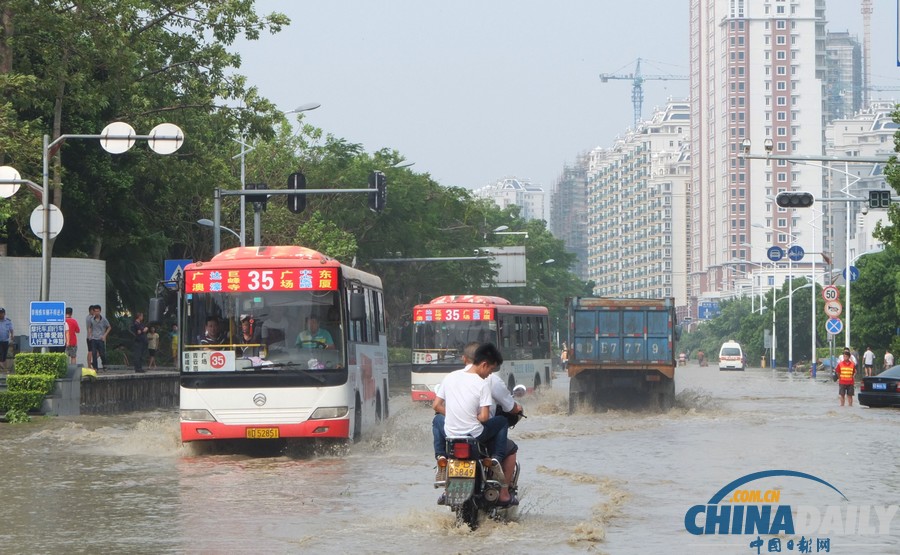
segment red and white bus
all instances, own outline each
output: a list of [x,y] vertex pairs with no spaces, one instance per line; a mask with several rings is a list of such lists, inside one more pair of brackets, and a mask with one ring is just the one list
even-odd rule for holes
[[501,297],[477,295],[446,295],[434,299],[429,303],[415,306],[413,310],[413,324],[411,386],[411,398],[415,401],[430,401],[434,399],[436,387],[448,373],[463,367],[462,356],[465,345],[474,341],[481,343],[491,342],[498,346],[505,359],[498,372],[511,391],[517,385],[524,385],[529,391],[551,383],[551,343],[548,308],[540,306],[518,306]]
[[[358,439],[363,431],[388,415],[389,376],[381,278],[345,265],[314,250],[298,246],[238,247],[218,254],[209,261],[190,264],[184,269],[184,286],[180,310],[181,352],[180,399],[181,433],[183,442],[225,439],[342,438]],[[319,324],[316,342],[301,334],[312,316]],[[211,340],[206,326],[218,326],[218,336]]]

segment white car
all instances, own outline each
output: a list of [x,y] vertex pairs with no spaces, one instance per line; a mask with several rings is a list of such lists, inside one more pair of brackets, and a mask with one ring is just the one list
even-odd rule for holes
[[745,370],[743,352],[740,344],[734,341],[727,341],[721,346],[719,354],[719,370]]

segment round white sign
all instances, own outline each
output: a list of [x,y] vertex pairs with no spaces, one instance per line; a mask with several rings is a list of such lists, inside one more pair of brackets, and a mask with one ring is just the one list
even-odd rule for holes
[[840,301],[836,300],[832,300],[825,303],[825,313],[831,318],[836,318],[840,316],[842,312],[842,305]]
[[[11,166],[0,166],[0,181],[11,180],[20,180],[21,178],[19,172]],[[0,197],[4,198],[8,198],[15,194],[20,188],[21,184],[5,183],[0,183]]]
[[127,123],[123,122],[113,122],[105,127],[101,133],[100,145],[108,152],[114,154],[120,154],[129,150],[135,143],[135,139],[133,138],[136,134],[134,128]]
[[178,126],[170,123],[162,123],[153,128],[150,132],[148,142],[150,148],[155,152],[162,155],[172,154],[180,148],[184,141],[184,134]]
[[[59,233],[63,227],[64,222],[64,218],[60,209],[51,203],[49,206],[49,238],[55,238]],[[30,225],[33,232],[38,238],[42,239],[44,230],[44,211],[43,206],[37,206],[33,211],[30,218]]]

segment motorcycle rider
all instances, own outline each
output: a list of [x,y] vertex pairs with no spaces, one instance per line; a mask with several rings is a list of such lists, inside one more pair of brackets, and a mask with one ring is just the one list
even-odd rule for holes
[[[478,373],[486,381],[491,398],[491,402],[488,413],[491,421],[498,418],[505,420],[508,428],[508,420],[503,416],[495,416],[498,404],[506,413],[519,414],[523,408],[515,401],[503,382],[493,371],[503,362],[498,350],[499,363],[488,372],[486,378],[482,373]],[[518,505],[518,499],[508,493],[508,476],[514,476],[518,446],[507,436],[505,440],[506,451],[502,451],[496,443],[503,441],[498,433],[493,445],[495,456],[501,462],[502,478],[501,494],[499,500],[502,505]],[[433,429],[435,456],[439,459],[446,456],[446,404],[443,383],[436,390],[436,396],[433,406],[436,414],[433,420]],[[480,343],[471,341],[464,349],[463,360],[467,366],[450,374],[473,372],[473,366],[477,365]],[[447,471],[445,466],[439,465],[437,482],[447,478],[442,474]],[[484,346],[496,350],[491,343]],[[443,494],[437,503],[442,504]],[[480,442],[485,439],[479,437]],[[505,429],[502,435],[506,435]]]

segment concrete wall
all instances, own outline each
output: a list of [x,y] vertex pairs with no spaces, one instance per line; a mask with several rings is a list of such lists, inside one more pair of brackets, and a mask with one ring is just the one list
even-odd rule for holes
[[[88,307],[93,304],[105,305],[106,295],[106,263],[102,260],[66,258],[52,258],[51,263],[49,300],[65,302],[67,307],[73,307],[73,315],[79,322],[83,332],[78,337],[77,363],[86,364],[86,345],[84,329],[84,322],[88,313]],[[15,334],[28,336],[30,332],[30,301],[41,301],[41,257],[14,257],[0,256],[0,307],[5,307],[7,317],[13,321]]]
[[125,374],[118,376],[105,376],[101,379],[84,379],[81,383],[81,414],[119,414],[131,412],[179,408],[179,373],[153,373],[143,375]]

